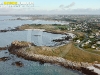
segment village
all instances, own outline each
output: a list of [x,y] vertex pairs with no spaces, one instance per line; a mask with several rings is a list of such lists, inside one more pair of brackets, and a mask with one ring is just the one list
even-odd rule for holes
[[[78,47],[82,49],[93,53],[100,54],[100,22],[99,18],[94,17],[96,18],[91,17],[90,19],[86,21],[87,20],[82,20],[80,17],[81,21],[76,20],[78,21],[76,22],[70,23],[67,27],[69,28],[67,30],[76,34],[76,37],[72,40],[76,43],[74,44],[77,44]],[[82,35],[79,35],[80,34]]]

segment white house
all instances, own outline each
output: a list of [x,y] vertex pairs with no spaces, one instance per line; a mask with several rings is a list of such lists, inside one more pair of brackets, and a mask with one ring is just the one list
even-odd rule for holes
[[80,43],[80,40],[75,41],[78,43]]
[[100,44],[100,41],[97,41],[97,44]]

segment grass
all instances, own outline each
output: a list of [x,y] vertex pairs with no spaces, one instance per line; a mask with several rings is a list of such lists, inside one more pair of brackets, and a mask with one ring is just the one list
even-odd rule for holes
[[54,56],[61,57],[68,60],[80,62],[84,62],[95,63],[93,62],[98,61],[100,64],[100,56],[95,55],[84,51],[80,50],[72,43],[62,46],[53,48],[47,47],[34,47],[32,46],[30,51],[27,52],[32,52],[36,54],[40,54],[50,56]]
[[88,51],[92,53],[99,54],[100,56],[100,49],[99,51],[95,49],[93,49],[89,48],[84,50]]
[[85,62],[89,62],[93,63],[95,61],[99,61],[100,63],[100,56],[95,55],[81,50],[76,47],[72,44],[71,43],[71,47],[69,51],[65,57],[63,58],[66,58],[70,60],[75,61],[81,62],[81,61]]
[[[20,30],[29,29],[45,29],[47,31],[58,33],[62,33],[66,32],[66,30],[62,30],[58,28],[59,26],[57,25],[47,24],[49,25],[42,25],[30,24],[25,24],[27,25],[23,25],[18,27]],[[60,26],[60,28],[64,28],[65,26],[66,25],[61,25],[63,26]]]
[[[86,52],[79,49],[72,43],[69,43],[69,44],[62,46],[53,48],[47,47],[40,47],[34,46],[30,47],[30,50],[29,47],[26,51],[30,53],[40,54],[50,56],[54,56],[61,57],[65,59],[72,60],[70,61],[84,62],[89,62],[93,63],[94,61],[98,61],[100,64],[100,56],[95,55],[91,53]],[[58,27],[63,28],[62,26],[52,25],[24,25],[22,26],[21,26],[18,28],[22,30],[27,29],[45,29],[47,31],[57,32],[62,33],[67,31],[63,30],[63,31],[59,29],[60,28]],[[79,37],[82,36],[84,36],[84,33],[82,32],[72,32],[75,34]],[[95,53],[97,53],[96,51]]]
[[55,27],[51,25],[38,25],[34,24],[30,25],[32,24],[29,24],[25,25],[19,26],[19,29],[23,30],[26,29],[48,29],[46,30],[51,29],[55,29]]

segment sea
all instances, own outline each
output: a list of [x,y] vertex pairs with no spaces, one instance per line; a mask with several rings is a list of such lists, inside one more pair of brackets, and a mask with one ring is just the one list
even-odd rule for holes
[[[0,61],[0,75],[83,75],[83,74],[77,71],[66,68],[63,67],[55,64],[46,63],[42,64],[39,62],[26,60],[20,57],[15,56],[17,55],[10,54],[8,50],[1,50],[0,53],[0,58],[5,57],[9,57],[10,59],[11,60],[4,61]],[[54,39],[58,39],[63,37],[67,35],[58,34],[54,34],[41,31],[37,30],[34,30],[30,31],[26,30],[24,31],[12,31],[4,32],[0,32],[0,47],[4,47],[11,44],[11,42],[16,41],[14,40],[22,41],[33,42],[35,45],[40,46],[53,46],[58,45],[60,44],[52,41]],[[12,29],[18,26],[20,26],[26,24],[62,24],[62,22],[53,21],[37,20],[17,20],[18,16],[17,17],[13,16],[0,16],[0,30],[2,30],[12,28]],[[18,61],[21,61],[22,62],[24,66],[23,67],[15,66],[17,65],[13,65],[11,64]],[[67,43],[70,41],[66,41]]]

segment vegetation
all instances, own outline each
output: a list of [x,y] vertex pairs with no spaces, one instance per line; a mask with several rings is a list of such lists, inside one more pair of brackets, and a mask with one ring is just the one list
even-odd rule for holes
[[80,32],[74,32],[75,35],[76,33],[76,37],[72,39],[74,40],[72,41],[80,40],[80,41],[84,40],[85,36],[84,37],[84,33]]
[[28,50],[30,51],[27,50],[28,52],[32,52],[36,54],[40,54],[50,56],[54,56],[61,57],[65,59],[72,60],[70,61],[84,62],[89,62],[94,63],[92,62],[96,61],[100,62],[100,56],[95,55],[81,50],[76,47],[73,43],[69,43],[69,44],[62,46],[53,48],[51,47],[33,47],[33,46]]
[[[91,48],[91,45],[92,47],[95,43],[96,45],[97,40],[94,40],[97,38],[93,37],[95,38],[89,38],[89,36],[94,36],[91,34],[96,32],[94,31],[98,31],[95,29],[99,27],[96,26],[96,28],[94,23],[92,26],[91,22],[90,24],[81,25],[75,24],[70,25],[71,28],[72,26],[72,29],[69,29],[69,31],[76,30],[73,32],[72,33],[76,34],[76,37],[72,40],[74,41],[78,40],[82,41],[78,44],[72,43],[71,43],[67,45],[62,46],[54,48],[44,47],[33,47],[33,46],[29,49],[28,47],[26,51],[32,52],[37,54],[41,54],[49,56],[53,56],[62,57],[69,60],[74,61],[83,62],[81,61],[86,62],[90,62],[99,61],[100,63],[100,56],[93,54],[91,54],[94,53],[99,54],[100,54],[100,52],[98,52]],[[26,25],[20,26],[19,28],[20,30],[29,29],[45,29],[47,31],[58,33],[65,33],[67,30],[68,32],[68,26],[64,25],[54,24],[45,25],[39,24],[28,24]],[[78,48],[82,45],[83,44],[85,44],[88,40],[92,41],[90,42],[83,47],[84,50],[87,50],[85,51],[83,51]],[[88,51],[91,52],[93,53],[87,53],[89,52]],[[77,46],[79,45],[79,47]],[[86,34],[88,35],[85,35]]]
[[68,28],[68,27],[69,26],[65,25],[53,24],[53,27],[54,25],[56,29],[65,30],[69,29]]
[[94,53],[100,55],[100,51],[98,51],[95,49],[88,48],[87,50],[86,48],[86,51]]
[[44,29],[49,32],[58,33],[65,33],[67,30],[67,26],[66,25],[52,24],[47,24],[49,25],[45,24],[47,25],[37,24],[27,24],[17,27],[19,30],[32,29]]

